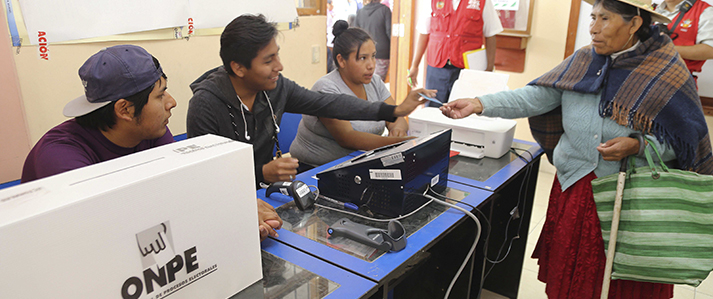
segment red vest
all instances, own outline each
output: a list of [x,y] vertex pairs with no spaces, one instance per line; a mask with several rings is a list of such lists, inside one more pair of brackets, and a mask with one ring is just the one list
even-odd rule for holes
[[461,0],[457,9],[453,10],[452,0],[432,0],[432,9],[427,61],[430,66],[441,68],[450,60],[451,64],[459,68],[465,68],[462,53],[481,48],[483,44],[483,24],[482,13],[486,0]]
[[[678,27],[673,30],[674,33],[678,34],[678,38],[673,41],[674,45],[681,46],[692,46],[696,44],[696,37],[698,32],[699,18],[703,11],[710,6],[710,5],[702,0],[698,0],[684,16],[678,26]],[[684,59],[684,61],[691,72],[701,72],[702,67],[706,60],[690,60]],[[671,27],[678,17],[678,13],[669,25],[669,30],[673,29]]]

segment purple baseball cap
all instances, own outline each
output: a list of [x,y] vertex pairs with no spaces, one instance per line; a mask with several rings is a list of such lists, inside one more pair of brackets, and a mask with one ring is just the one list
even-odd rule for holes
[[70,102],[63,108],[63,114],[68,117],[76,117],[85,115],[118,100],[136,94],[157,82],[163,74],[161,67],[156,68],[151,54],[142,48],[134,45],[119,45],[100,50],[86,61],[79,70],[79,74],[86,93]]

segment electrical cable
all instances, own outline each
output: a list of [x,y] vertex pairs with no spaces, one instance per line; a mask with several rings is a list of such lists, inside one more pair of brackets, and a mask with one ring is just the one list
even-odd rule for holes
[[[505,237],[496,257],[495,260],[489,259],[486,253],[486,260],[492,264],[490,268],[483,277],[483,281],[487,278],[496,264],[502,263],[508,256],[511,250],[513,241],[520,238],[519,234],[521,230],[523,219],[521,216],[520,219],[516,235],[511,238],[508,242],[507,233],[508,235],[509,226],[514,217],[514,213],[513,213],[507,223],[505,233]],[[527,186],[527,189],[529,189],[530,182],[530,178],[532,171],[533,165],[528,165],[526,169],[524,179],[522,183],[518,192],[518,203],[516,207],[519,210],[523,198],[522,193],[523,187]],[[534,158],[531,152],[528,150],[516,148],[511,148],[511,152],[518,156],[522,160],[529,164]],[[529,161],[516,152],[514,151],[517,149],[522,150],[526,152],[530,155],[531,159]],[[504,256],[500,258],[501,255],[506,243],[508,243],[509,243],[508,248]]]
[[[515,214],[512,214],[507,224],[505,229],[506,235],[505,240],[499,249],[498,254],[495,260],[491,260],[486,256],[487,261],[493,264],[497,264],[502,262],[506,259],[509,254],[512,247],[513,240],[519,239],[519,233],[521,229],[523,219],[521,216],[518,226],[517,234],[512,238],[510,239],[508,247],[505,255],[501,260],[500,256],[504,247],[507,242],[507,234],[509,230],[509,226]],[[531,173],[532,166],[528,166],[525,175],[525,180],[521,186],[518,195],[519,200],[518,201],[518,206],[515,208],[519,208],[522,197],[522,189],[526,180],[528,189],[529,187],[529,180]],[[488,270],[488,275],[490,272]]]
[[[518,148],[514,147],[511,147],[511,150],[520,150],[526,152],[530,155],[530,161],[534,159],[534,155],[527,149]],[[516,153],[515,153],[516,155],[518,154]]]
[[436,192],[432,189],[429,188],[429,191],[432,191],[432,194],[443,198],[447,200],[450,200],[460,204],[466,205],[470,207],[481,215],[485,221],[487,225],[487,235],[489,236],[492,227],[488,219],[488,218],[481,210],[474,206],[466,202],[452,198],[449,197]]
[[[382,219],[374,218],[343,210],[339,209],[316,203],[315,202],[315,206],[342,213],[359,217],[368,220],[378,222],[388,222],[392,220],[400,220],[408,217],[416,213],[432,202],[432,198],[431,200],[425,203],[418,208],[411,212],[405,215],[400,216],[395,218],[386,219]],[[345,204],[337,200],[327,197],[323,195],[319,194],[319,190],[317,186],[309,185],[309,187],[315,187],[315,190],[317,198],[321,198],[333,203],[340,205]]]
[[[529,161],[523,157],[523,156],[518,153],[512,148],[508,151],[514,154],[526,163],[528,163],[532,160]],[[528,152],[529,154],[529,151]]]
[[[468,203],[448,197],[444,195],[438,193],[431,189],[432,193],[443,198],[462,204],[466,205],[472,208],[482,215],[483,219],[487,225],[487,229],[486,240],[490,237],[491,229],[492,231],[492,226],[488,218],[481,210],[474,206]],[[480,288],[481,289],[482,289],[485,277],[481,276],[481,279],[479,284]],[[486,253],[484,253],[486,260],[488,259]],[[471,273],[473,270],[475,269],[471,269]]]
[[320,204],[315,204],[315,206],[339,212],[350,215],[356,216],[367,220],[379,222],[388,222],[392,220],[400,220],[408,217],[412,215],[417,212],[430,203],[432,202],[430,200],[423,205],[417,209],[408,214],[400,216],[395,218],[385,219],[379,219],[361,215],[359,214],[331,207]]
[[461,211],[474,220],[477,226],[477,231],[475,239],[466,257],[452,280],[445,294],[444,299],[448,298],[453,287],[457,279],[467,264],[471,257],[474,252],[480,237],[482,230],[480,222],[476,216],[470,212],[454,204],[449,203],[444,200],[438,198],[430,195],[426,194],[430,188],[429,186],[422,196],[440,204],[454,208]]

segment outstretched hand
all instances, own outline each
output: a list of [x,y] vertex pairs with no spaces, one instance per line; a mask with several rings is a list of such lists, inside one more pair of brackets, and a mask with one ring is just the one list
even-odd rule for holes
[[399,105],[398,105],[394,111],[394,117],[401,117],[408,115],[419,106],[428,101],[423,99],[420,94],[423,94],[429,97],[435,97],[437,91],[420,88],[411,91],[403,102]]
[[446,103],[440,107],[441,112],[446,116],[450,118],[457,119],[463,118],[468,116],[474,113],[478,114],[482,112],[483,108],[481,103],[478,98],[463,98],[452,102]]

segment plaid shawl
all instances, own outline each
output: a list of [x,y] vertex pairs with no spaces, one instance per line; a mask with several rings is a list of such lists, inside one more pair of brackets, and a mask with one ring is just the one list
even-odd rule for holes
[[[597,55],[591,45],[580,49],[552,70],[528,84],[592,94],[602,93],[599,109],[600,116],[610,118],[619,124],[656,137],[660,141],[672,146],[677,156],[677,161],[680,168],[706,174],[713,174],[713,159],[711,155],[711,144],[706,123],[695,83],[688,70],[676,51],[669,37],[659,35],[658,28],[652,27],[652,36],[641,43],[632,51],[624,53],[612,62],[610,55]],[[562,125],[561,106],[552,111],[529,119],[532,134],[552,161],[552,152],[564,131]]]

